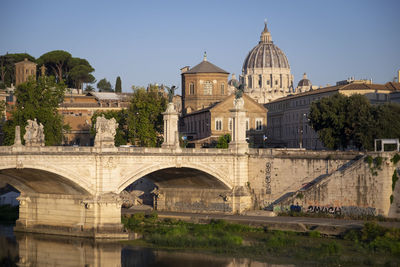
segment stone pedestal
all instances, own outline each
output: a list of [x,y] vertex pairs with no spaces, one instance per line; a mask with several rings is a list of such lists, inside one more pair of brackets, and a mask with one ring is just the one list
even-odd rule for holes
[[18,198],[20,202],[19,218],[16,223],[14,230],[19,231],[36,233],[64,235],[82,237],[88,237],[98,239],[124,239],[128,237],[128,233],[123,232],[123,226],[121,223],[121,202],[118,195],[112,194],[107,194],[95,197],[72,195],[38,194],[22,195]]
[[248,144],[246,141],[246,112],[244,109],[244,102],[243,98],[239,98],[234,100],[234,108],[230,110],[232,118],[233,125],[232,132],[232,140],[229,144],[229,148],[232,152],[237,153],[243,153],[248,152]]
[[164,125],[164,141],[162,145],[162,148],[166,148],[175,149],[179,148],[179,144],[178,123],[178,112],[176,111],[173,103],[169,103],[167,108],[165,112],[163,113]]

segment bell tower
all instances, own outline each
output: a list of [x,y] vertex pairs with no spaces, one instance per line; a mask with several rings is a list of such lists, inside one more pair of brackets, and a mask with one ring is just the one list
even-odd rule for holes
[[23,61],[15,63],[15,80],[16,86],[27,81],[30,76],[34,76],[32,78],[36,80],[36,68],[37,64],[28,60],[26,57]]

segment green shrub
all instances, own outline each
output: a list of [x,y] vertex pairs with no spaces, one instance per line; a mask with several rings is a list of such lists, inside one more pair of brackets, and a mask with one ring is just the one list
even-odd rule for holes
[[308,234],[308,236],[315,238],[319,238],[321,237],[321,233],[318,231],[309,231]]

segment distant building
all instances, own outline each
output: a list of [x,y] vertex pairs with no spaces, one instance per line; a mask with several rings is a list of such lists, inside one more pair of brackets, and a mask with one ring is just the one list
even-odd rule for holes
[[259,103],[266,103],[293,93],[293,76],[291,73],[290,66],[287,58],[283,51],[276,46],[273,42],[266,22],[264,28],[261,34],[259,43],[249,52],[243,64],[241,81],[245,86],[245,93]]
[[[215,144],[218,138],[223,135],[228,134],[232,135],[232,116],[230,111],[234,106],[233,102],[234,102],[235,95],[232,94],[221,101],[217,102],[206,108],[195,111],[185,115],[182,119],[180,133],[186,137],[188,141],[198,147],[207,146],[212,146],[213,142]],[[263,147],[264,143],[264,137],[266,133],[267,111],[264,106],[256,102],[247,95],[243,95],[244,103],[244,108],[246,111],[246,135],[248,138],[250,144],[255,147]]]
[[206,108],[224,99],[228,96],[228,72],[218,67],[207,60],[206,54],[205,54],[202,62],[191,69],[188,66],[181,69],[182,91],[182,111],[183,115]]
[[91,124],[91,118],[96,111],[103,111],[120,110],[128,107],[129,105],[131,94],[119,94],[111,92],[90,92],[85,95],[79,94],[65,94],[64,101],[59,107],[58,111],[63,117],[63,123],[68,125],[72,128],[68,132],[64,134],[64,138],[63,143],[69,145],[77,145],[86,146],[93,145],[93,138],[90,134]]
[[37,64],[28,60],[26,57],[23,61],[15,63],[15,64],[16,86],[27,81],[28,81],[29,77],[34,77],[32,78],[36,80],[36,68]]
[[308,118],[310,106],[312,102],[332,95],[336,93],[340,93],[348,96],[354,94],[360,94],[364,95],[374,104],[388,102],[390,93],[397,92],[400,90],[400,84],[391,82],[384,84],[374,84],[368,81],[363,81],[349,80],[340,82],[335,86],[331,86],[301,93],[294,95],[281,98],[273,101],[264,105],[268,109],[267,138],[267,146],[272,147],[282,147],[297,148],[302,147],[308,149],[323,149],[324,147],[319,139],[317,134],[308,124]]
[[318,89],[318,86],[313,86],[311,82],[307,77],[307,75],[305,72],[303,75],[303,78],[299,81],[294,93],[301,93],[306,92],[311,90],[315,90]]

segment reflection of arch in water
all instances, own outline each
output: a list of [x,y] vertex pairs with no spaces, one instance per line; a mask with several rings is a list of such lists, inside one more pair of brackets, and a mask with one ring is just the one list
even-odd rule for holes
[[92,193],[92,191],[86,181],[80,177],[70,173],[66,173],[57,169],[51,167],[35,166],[24,166],[24,168],[17,169],[15,166],[2,166],[0,170],[0,178],[3,183],[9,184],[22,193],[33,193],[56,194],[81,195],[88,195]]
[[117,187],[117,193],[119,193],[135,181],[145,176],[152,181],[159,187],[188,187],[205,188],[228,189],[232,189],[232,187],[227,176],[217,170],[198,164],[191,164],[187,165],[183,164],[178,168],[172,164],[158,164],[145,167],[130,173],[121,179],[121,181]]

